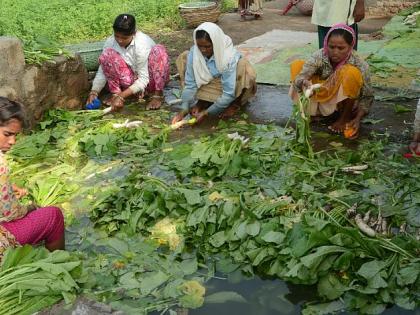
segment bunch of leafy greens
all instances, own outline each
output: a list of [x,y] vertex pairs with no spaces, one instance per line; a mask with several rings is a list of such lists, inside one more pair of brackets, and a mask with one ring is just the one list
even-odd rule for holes
[[63,251],[56,251],[50,254],[46,249],[40,248],[36,248],[26,245],[26,246],[14,249],[8,249],[5,254],[1,263],[0,272],[0,314],[5,315],[19,314],[24,315],[29,315],[34,313],[54,304],[64,298],[66,303],[71,303],[75,298],[80,289],[79,285],[83,280],[84,276],[81,261],[76,255]]
[[196,308],[203,304],[205,289],[202,284],[212,273],[210,269],[207,275],[198,271],[199,265],[195,256],[187,254],[180,255],[168,250],[169,249],[157,251],[160,243],[153,239],[136,236],[129,236],[121,233],[114,237],[109,237],[103,233],[97,233],[90,228],[86,228],[82,237],[79,232],[77,237],[72,240],[70,246],[83,251],[84,259],[84,268],[89,276],[82,288],[85,295],[99,301],[108,303],[115,309],[122,310],[126,314],[147,314],[153,311],[165,311],[175,307]]

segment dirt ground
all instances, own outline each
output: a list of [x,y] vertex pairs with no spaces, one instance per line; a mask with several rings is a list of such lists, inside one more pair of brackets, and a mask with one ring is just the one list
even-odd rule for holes
[[[275,0],[264,3],[264,11],[263,18],[259,20],[248,19],[242,23],[237,12],[231,12],[222,14],[219,19],[218,24],[224,31],[225,33],[231,37],[235,45],[239,44],[249,39],[263,34],[274,29],[299,31],[316,32],[316,26],[311,24],[311,17],[301,15],[297,9],[293,8],[284,16],[279,14],[289,1],[287,0]],[[157,42],[165,44],[171,59],[171,73],[176,73],[175,62],[178,55],[192,46],[192,37],[193,29],[183,29],[183,30],[171,32],[161,32],[155,35],[151,34]],[[390,17],[369,17],[369,16],[359,24],[361,34],[368,34],[379,31],[388,21]]]

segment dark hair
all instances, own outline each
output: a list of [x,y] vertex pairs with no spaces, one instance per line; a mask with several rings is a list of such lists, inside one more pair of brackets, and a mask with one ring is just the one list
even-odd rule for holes
[[330,34],[328,40],[333,36],[339,36],[343,37],[346,42],[348,45],[352,45],[353,40],[353,36],[352,35],[349,31],[342,29],[334,29]]
[[26,124],[26,117],[23,105],[17,102],[9,100],[8,98],[0,96],[0,126],[4,126],[6,125],[13,119],[18,120],[24,127]]
[[211,44],[212,42],[210,35],[204,30],[197,30],[196,33],[195,38],[196,36],[196,40],[201,39],[203,39],[209,41]]
[[114,32],[123,33],[121,34],[127,35],[131,35],[135,34],[136,30],[136,21],[134,16],[129,14],[122,14],[117,16],[114,22],[113,27]]

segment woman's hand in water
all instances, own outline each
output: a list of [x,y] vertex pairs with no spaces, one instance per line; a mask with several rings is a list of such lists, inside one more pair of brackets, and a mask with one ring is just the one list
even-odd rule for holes
[[178,113],[173,117],[173,118],[171,122],[171,124],[174,124],[180,121],[182,121],[187,113],[183,111],[182,111]]
[[91,103],[95,100],[94,99],[98,97],[98,93],[95,91],[91,91],[88,96],[87,100],[86,101],[86,105]]
[[197,123],[199,123],[203,121],[208,115],[208,114],[207,110],[203,110],[199,112],[194,115],[197,120],[196,124]]
[[124,103],[125,99],[119,95],[114,93],[110,103],[113,112],[121,110],[124,106]]

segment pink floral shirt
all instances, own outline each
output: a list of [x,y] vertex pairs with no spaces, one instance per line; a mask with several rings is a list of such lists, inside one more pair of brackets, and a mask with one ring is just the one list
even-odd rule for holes
[[21,218],[26,215],[27,211],[27,207],[20,204],[16,198],[11,184],[9,180],[9,171],[6,160],[3,154],[0,152],[0,223],[3,222],[12,221]]

